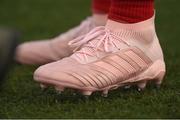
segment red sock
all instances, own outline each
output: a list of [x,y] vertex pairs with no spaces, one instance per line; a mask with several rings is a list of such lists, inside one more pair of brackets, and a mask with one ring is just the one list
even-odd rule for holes
[[104,14],[108,14],[110,6],[111,1],[109,0],[92,0],[92,9],[93,13],[99,13],[102,14],[100,13]]
[[111,0],[111,5],[109,15],[109,19],[119,22],[120,22],[135,23],[143,21],[148,19],[152,17],[154,13],[154,0]]

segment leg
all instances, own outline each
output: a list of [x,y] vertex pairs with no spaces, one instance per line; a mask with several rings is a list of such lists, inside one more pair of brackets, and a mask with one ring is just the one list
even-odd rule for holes
[[112,2],[110,11],[109,15],[109,19],[119,22],[131,23],[135,23],[143,21],[151,18],[154,14],[154,0],[111,0]]
[[101,25],[99,26],[103,25],[104,26],[106,24],[107,18],[109,12],[110,6],[110,2],[112,1],[108,0],[92,0],[92,12],[94,21],[98,26]]
[[92,12],[95,13],[104,14],[108,14],[110,7],[111,1],[109,0],[92,0]]
[[8,68],[11,63],[14,56],[14,52],[17,44],[17,39],[18,41],[19,37],[17,33],[11,30],[5,29],[0,29],[0,78],[1,78],[0,80],[2,80],[7,71]]

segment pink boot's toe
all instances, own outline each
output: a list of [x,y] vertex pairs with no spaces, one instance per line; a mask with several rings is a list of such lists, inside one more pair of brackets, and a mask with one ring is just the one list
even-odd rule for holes
[[[22,44],[19,46],[18,47],[16,53],[16,57],[15,59],[19,62],[23,64],[28,64],[33,65],[40,64],[44,64],[48,62],[52,61],[52,59],[57,59],[52,52],[52,51],[49,46],[49,42],[47,41],[39,41],[37,42],[30,42]],[[44,54],[45,53],[47,54]]]
[[65,71],[67,70],[62,71],[58,71],[58,70],[52,72],[51,70],[51,72],[46,70],[48,69],[45,67],[41,67],[35,71],[34,78],[37,82],[50,85],[55,86],[62,86],[64,88],[79,88],[83,86],[83,83],[79,81],[79,80],[68,74],[69,73]]
[[34,73],[34,78],[37,82],[50,85],[57,86],[76,88],[81,88],[79,87],[83,86],[83,83],[79,81],[79,80],[75,78],[71,75],[70,76],[69,71],[73,70],[78,63],[77,61],[70,58],[66,58],[61,61],[59,61],[44,65],[38,68]]

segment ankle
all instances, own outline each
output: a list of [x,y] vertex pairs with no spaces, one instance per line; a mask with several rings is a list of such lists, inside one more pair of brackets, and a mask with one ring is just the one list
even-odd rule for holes
[[106,25],[106,28],[110,29],[113,33],[117,35],[122,39],[126,41],[130,46],[135,46],[142,50],[150,58],[154,61],[159,60],[164,60],[163,54],[157,35],[155,30],[154,17],[155,19],[154,15],[153,17],[149,19],[138,23],[130,24],[122,23],[110,20],[109,19]]
[[124,30],[137,32],[135,31],[144,31],[151,28],[152,30],[152,28],[155,29],[154,21],[155,17],[155,14],[154,16],[150,18],[150,19],[135,23],[128,23],[125,21],[118,22],[113,20],[109,19],[107,21],[106,27],[111,30],[114,31],[118,32],[119,31]]
[[111,0],[111,6],[109,12],[109,19],[119,22],[124,21],[126,23],[135,23],[143,21],[148,19],[152,17],[154,13],[154,0]]
[[93,20],[95,24],[95,25],[100,26],[105,26],[107,21],[108,15],[106,14],[100,14],[94,13],[93,16]]

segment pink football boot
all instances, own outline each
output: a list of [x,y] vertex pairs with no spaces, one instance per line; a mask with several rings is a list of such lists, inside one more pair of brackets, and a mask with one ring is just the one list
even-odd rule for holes
[[40,65],[55,61],[59,60],[65,57],[69,56],[73,53],[73,49],[75,48],[69,46],[68,43],[70,41],[77,37],[78,37],[87,33],[94,28],[98,26],[105,25],[105,24],[107,20],[107,15],[102,14],[94,14],[93,17],[90,17],[83,21],[80,25],[57,37],[50,40],[37,41],[29,42],[23,44],[18,47],[16,54],[16,60],[21,63],[24,64],[36,65]]
[[[139,88],[139,90],[143,90],[146,86],[149,81],[154,81],[158,86],[161,85],[163,79],[165,74],[165,64],[161,47],[155,31],[154,21],[154,17],[146,21],[134,24],[124,24],[108,20],[106,27],[97,27],[87,34],[84,38],[80,37],[68,43],[73,46],[77,46],[77,50],[72,56],[59,61],[42,66],[34,72],[34,79],[38,82],[44,87],[50,86],[54,86],[57,91],[62,91],[66,88],[70,88],[75,89],[79,91],[84,95],[88,96],[97,91],[102,91],[104,96],[107,96],[109,90],[117,89],[118,87],[122,87],[132,85],[137,85]],[[80,46],[82,46],[79,51]]]

